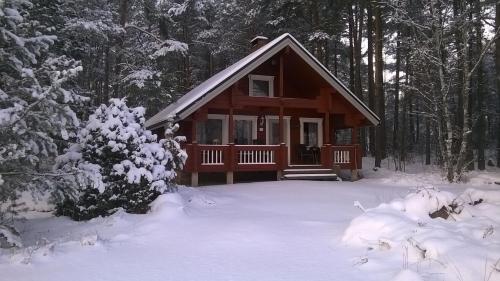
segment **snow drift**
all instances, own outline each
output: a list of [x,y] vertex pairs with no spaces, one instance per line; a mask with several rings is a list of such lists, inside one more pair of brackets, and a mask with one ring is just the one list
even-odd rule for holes
[[418,267],[426,260],[436,271],[449,271],[445,280],[476,280],[480,278],[486,280],[499,280],[500,276],[500,234],[498,233],[500,225],[500,191],[487,191],[468,189],[458,197],[452,193],[438,190],[434,188],[419,188],[402,199],[396,199],[388,203],[384,203],[375,208],[366,210],[363,214],[354,219],[344,233],[342,241],[351,246],[366,247],[369,253],[385,251],[389,254],[397,255],[402,258],[404,267]]

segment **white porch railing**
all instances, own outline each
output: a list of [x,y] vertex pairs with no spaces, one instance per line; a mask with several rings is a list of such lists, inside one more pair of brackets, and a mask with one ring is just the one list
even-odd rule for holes
[[222,147],[218,148],[215,148],[211,147],[206,149],[201,149],[201,165],[223,165],[224,163],[224,150]]
[[238,146],[238,150],[237,155],[238,164],[276,164],[276,148],[263,149],[263,147],[258,148],[260,149],[255,149],[255,146],[250,146],[248,149],[243,146]]
[[350,158],[350,150],[335,150],[333,154],[334,158],[334,164],[344,164],[351,163]]

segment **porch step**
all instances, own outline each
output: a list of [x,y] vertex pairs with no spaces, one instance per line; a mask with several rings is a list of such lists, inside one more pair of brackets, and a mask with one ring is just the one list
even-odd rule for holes
[[291,168],[283,171],[284,175],[282,177],[283,180],[323,180],[336,181],[340,178],[330,169],[320,168]]
[[334,172],[330,169],[317,168],[299,168],[295,169],[287,169],[283,171],[285,175],[286,174],[323,174],[330,173]]
[[327,173],[329,174],[285,174],[282,179],[287,180],[322,180],[337,181],[338,179],[337,175],[332,173]]

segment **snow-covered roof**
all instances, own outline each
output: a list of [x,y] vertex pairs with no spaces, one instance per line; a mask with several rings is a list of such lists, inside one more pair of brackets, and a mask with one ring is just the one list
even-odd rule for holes
[[146,121],[147,128],[154,128],[166,121],[168,116],[172,115],[181,120],[187,117],[240,79],[247,75],[258,66],[273,56],[285,47],[289,47],[294,51],[303,59],[334,88],[368,119],[372,124],[377,125],[380,119],[357,97],[291,35],[286,32],[232,65],[213,76],[199,85]]

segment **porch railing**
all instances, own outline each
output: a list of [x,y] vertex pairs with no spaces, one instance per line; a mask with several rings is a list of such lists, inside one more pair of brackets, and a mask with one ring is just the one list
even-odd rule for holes
[[324,167],[330,168],[337,166],[341,169],[348,169],[353,170],[362,168],[362,155],[361,146],[358,144],[351,145],[325,145],[321,150],[321,162]]
[[186,144],[186,149],[189,156],[186,165],[185,170],[189,172],[213,172],[236,171],[253,171],[276,170],[281,170],[285,169],[288,162],[286,158],[287,154],[286,146],[282,145],[233,145],[235,144],[224,145]]
[[[284,144],[280,145],[233,145],[235,144],[221,145],[187,144],[185,147],[189,156],[185,168],[186,172],[216,172],[239,171],[272,171],[283,170],[288,167],[288,149]],[[348,169],[353,170],[362,168],[362,154],[360,145],[355,144],[353,145],[324,145],[321,149],[321,165],[325,168],[333,168],[337,166],[341,169]]]
[[272,146],[235,146],[237,155],[238,165],[253,164],[276,164],[276,156],[279,146],[276,145]]
[[225,146],[213,145],[211,146],[206,146],[200,147],[201,157],[201,165],[224,165],[225,153],[224,153],[227,148]]

